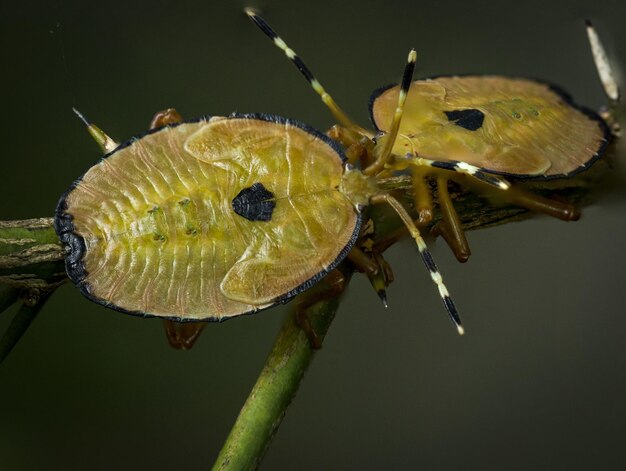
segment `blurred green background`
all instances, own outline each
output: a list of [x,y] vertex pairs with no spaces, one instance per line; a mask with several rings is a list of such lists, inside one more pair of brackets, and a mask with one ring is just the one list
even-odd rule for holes
[[[390,309],[384,310],[364,278],[355,277],[338,315],[262,465],[262,469],[465,469],[552,470],[625,469],[626,374],[624,284],[626,280],[624,171],[626,152],[622,141],[616,160],[619,166],[579,222],[569,224],[543,217],[467,234],[474,254],[469,263],[460,266],[439,240],[432,249],[463,316],[468,335],[460,339],[450,324],[411,242],[400,243],[387,253],[398,279],[389,290]],[[596,109],[605,102],[586,42],[583,18],[593,18],[616,65],[626,54],[625,1],[434,1],[286,2],[205,1],[97,2],[24,0],[0,3],[2,127],[0,220],[52,216],[58,196],[98,158],[98,150],[70,109],[74,105],[116,139],[124,140],[146,129],[153,112],[174,105],[185,117],[238,112],[265,112],[297,118],[323,130],[333,124],[329,114],[296,71],[241,12],[251,2],[306,61],[337,100],[360,123],[367,124],[367,100],[372,89],[399,79],[409,47],[418,48],[417,76],[476,72],[538,77],[563,85],[580,102]],[[159,320],[135,319],[90,303],[69,283],[57,291],[21,343],[0,368],[0,470],[206,469],[213,461],[261,367],[289,306],[207,327],[192,352],[170,350]],[[0,317],[0,328],[4,330],[15,309]]]

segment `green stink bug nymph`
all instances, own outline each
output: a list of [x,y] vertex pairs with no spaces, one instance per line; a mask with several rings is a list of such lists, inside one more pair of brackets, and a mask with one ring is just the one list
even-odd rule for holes
[[66,262],[68,275],[84,294],[96,301],[125,312],[152,315],[179,321],[200,320],[220,320],[265,308],[290,298],[305,289],[335,267],[355,242],[360,226],[360,220],[352,202],[340,191],[345,159],[333,141],[302,123],[274,116],[258,115],[235,115],[227,118],[208,118],[155,129],[116,148],[78,180],[61,200],[57,211],[56,226],[61,239],[71,248]]

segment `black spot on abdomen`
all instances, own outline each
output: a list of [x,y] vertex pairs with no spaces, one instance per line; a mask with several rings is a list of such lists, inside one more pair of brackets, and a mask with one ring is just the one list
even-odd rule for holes
[[232,201],[232,208],[237,214],[251,221],[270,221],[275,207],[274,194],[266,189],[261,183],[256,183],[251,186],[242,190]]
[[482,127],[484,119],[484,113],[477,109],[465,109],[463,110],[444,111],[449,121],[451,121],[458,126],[471,131],[476,131]]

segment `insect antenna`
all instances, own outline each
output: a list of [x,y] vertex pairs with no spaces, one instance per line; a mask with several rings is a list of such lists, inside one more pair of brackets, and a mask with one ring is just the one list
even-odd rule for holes
[[337,104],[329,93],[328,94],[321,84],[302,60],[268,24],[253,8],[248,7],[243,10],[248,16],[261,31],[273,41],[275,45],[283,51],[289,60],[293,63],[315,91],[320,97],[323,102],[329,109],[335,118],[341,125],[367,133],[367,131],[355,124]]
[[442,277],[418,229],[415,225],[412,219],[400,202],[387,193],[380,193],[370,197],[370,203],[373,204],[387,203],[394,209],[409,230],[411,237],[415,240],[421,257],[426,267],[430,271],[431,278],[436,285],[440,296],[447,312],[450,318],[455,325],[459,334],[463,336],[464,330],[457,309],[442,279]]
[[[367,175],[375,175],[383,171],[391,155],[394,143],[397,138],[406,99],[412,80],[416,59],[416,50],[412,48],[408,56],[398,97],[398,102],[389,131],[385,136],[384,146],[375,161],[362,172]],[[421,166],[427,166],[449,170],[470,175],[483,182],[502,190],[506,190],[510,188],[510,184],[504,179],[487,173],[477,167],[464,162],[456,161],[438,161],[416,157],[411,154],[406,160],[410,165]]]
[[374,162],[363,171],[367,175],[375,175],[381,172],[384,168],[386,163],[390,158],[392,149],[398,134],[399,129],[403,113],[405,101],[411,84],[416,60],[416,53],[415,49],[411,49],[408,56],[403,76],[398,98],[398,102],[389,132],[385,137],[383,149]]
[[86,127],[89,133],[99,146],[106,154],[112,151],[120,145],[117,143],[103,131],[99,127],[92,123],[80,112],[75,108],[71,108],[77,116],[83,123]]
[[425,166],[447,170],[448,170],[469,175],[489,185],[502,190],[508,190],[512,185],[505,179],[485,172],[473,165],[464,162],[451,160],[452,161],[437,161],[409,155],[406,160],[409,164],[417,166]]
[[608,98],[614,103],[618,102],[620,98],[620,91],[609,61],[602,43],[590,20],[586,20],[586,30],[596,68],[605,92]]

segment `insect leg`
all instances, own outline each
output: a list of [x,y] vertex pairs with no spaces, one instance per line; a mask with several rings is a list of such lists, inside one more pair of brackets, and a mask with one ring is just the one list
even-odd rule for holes
[[502,191],[497,192],[499,197],[510,203],[566,221],[578,220],[580,216],[579,210],[571,204],[557,201],[517,188],[513,188],[509,182],[503,178],[487,173],[472,165],[457,161],[437,161],[409,156],[407,159],[398,159],[390,167],[400,170],[404,168],[405,163],[416,167],[424,166],[448,170],[468,175],[483,183]]
[[377,275],[370,280],[372,285],[375,290],[381,289],[383,292],[385,297],[381,299],[385,307],[387,307],[386,294],[383,290],[392,283],[395,279],[393,271],[390,264],[383,258],[382,254],[374,249],[372,256],[373,258],[379,266],[379,271]]
[[309,309],[317,303],[326,300],[332,299],[338,296],[345,290],[346,282],[344,275],[339,270],[335,269],[328,274],[318,285],[300,295],[297,302],[295,310],[296,322],[308,337],[311,348],[317,350],[321,348],[322,340],[316,331],[311,321],[309,314]]
[[401,86],[398,98],[398,102],[390,128],[389,133],[384,136],[384,143],[382,149],[376,158],[375,162],[363,170],[363,173],[367,175],[375,175],[381,172],[384,168],[391,155],[393,145],[397,137],[403,113],[405,101],[411,84],[416,60],[416,53],[415,49],[411,49],[408,56],[407,61],[403,75]]
[[335,124],[326,134],[332,139],[339,142],[346,150],[345,153],[348,160],[352,165],[360,164],[363,169],[371,163],[372,157],[371,157],[375,144],[370,138],[360,133],[353,129],[343,127]]
[[[421,227],[427,226],[432,222],[433,216],[433,206],[432,191],[428,182],[428,172],[433,172],[423,168],[415,167],[411,169],[411,182],[414,193],[415,211],[419,217],[414,222],[416,226]],[[392,232],[383,238],[376,241],[372,248],[372,252],[380,254],[408,234],[407,228],[404,226]]]
[[354,265],[358,271],[365,273],[384,306],[388,307],[385,288],[393,281],[393,274],[388,264],[380,254],[374,253],[370,255],[358,247],[353,247],[348,254],[347,257]]
[[156,112],[152,119],[150,125],[150,129],[161,127],[166,125],[179,123],[183,121],[182,116],[173,108],[170,108]]
[[[418,217],[414,222],[416,226],[421,227],[427,226],[432,222],[433,216],[433,206],[432,191],[428,181],[429,173],[433,172],[423,167],[413,167],[411,170],[411,183],[414,193],[415,212],[417,213]],[[372,248],[373,253],[382,253],[398,241],[407,235],[409,230],[403,226],[397,230],[393,231],[382,239],[378,239]]]
[[441,235],[452,250],[458,261],[465,262],[469,259],[471,252],[458,215],[453,205],[448,189],[448,179],[441,176],[437,178],[438,199],[442,215],[442,219],[432,228],[431,232],[435,235]]
[[293,63],[319,96],[338,122],[346,127],[359,130],[367,134],[367,131],[355,124],[347,115],[336,103],[332,97],[322,86],[302,60],[268,24],[263,18],[259,16],[253,8],[245,8],[244,11],[260,30],[273,41],[275,45],[283,51],[289,60]]
[[174,348],[182,350],[190,350],[206,325],[206,322],[193,322],[179,323],[169,320],[164,320],[164,324],[166,335],[170,345]]
[[572,204],[558,201],[544,197],[540,195],[523,190],[519,188],[511,188],[513,189],[499,195],[506,201],[518,206],[537,212],[541,213],[566,221],[577,221],[580,217],[580,210]]
[[354,166],[357,162],[361,164],[367,160],[368,153],[364,147],[360,143],[355,143],[346,148],[345,152],[344,152],[347,159],[350,164]]
[[411,236],[416,242],[420,255],[426,267],[430,271],[431,278],[436,285],[443,303],[450,318],[455,325],[459,334],[463,336],[464,332],[458,312],[443,281],[440,273],[419,231],[410,216],[401,204],[397,200],[387,193],[380,193],[371,197],[370,202],[373,204],[387,203],[395,210],[406,226]]
[[412,185],[415,195],[415,208],[418,215],[418,219],[417,223],[420,225],[425,225],[431,222],[433,217],[433,206],[431,190],[426,180],[427,176],[423,169],[417,167],[411,169]]
[[385,308],[387,308],[388,304],[386,294],[386,287],[390,285],[394,280],[394,275],[391,267],[379,252],[372,252],[372,260],[378,265],[378,270],[376,274],[368,277],[372,287],[377,293]]
[[94,124],[87,120],[83,114],[79,112],[76,108],[72,108],[75,113],[78,117],[83,123],[86,127],[89,133],[99,146],[106,154],[112,151],[120,145],[117,143],[98,127]]

